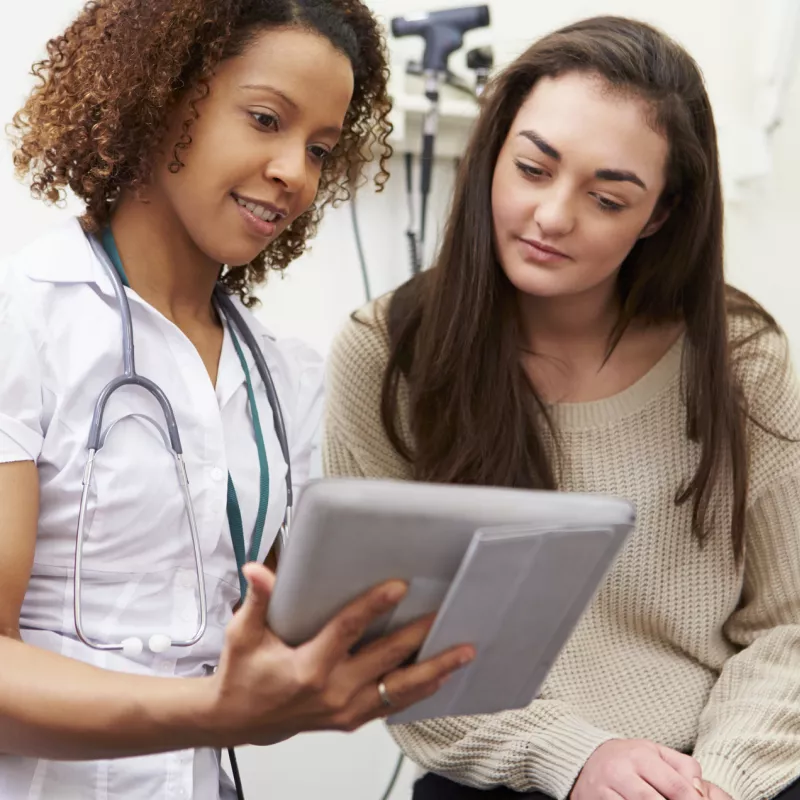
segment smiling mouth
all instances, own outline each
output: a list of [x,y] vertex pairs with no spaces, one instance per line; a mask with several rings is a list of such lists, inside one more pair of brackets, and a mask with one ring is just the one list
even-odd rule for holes
[[238,196],[234,194],[232,196],[238,204],[263,221],[270,223],[274,223],[284,218],[286,214],[275,209]]

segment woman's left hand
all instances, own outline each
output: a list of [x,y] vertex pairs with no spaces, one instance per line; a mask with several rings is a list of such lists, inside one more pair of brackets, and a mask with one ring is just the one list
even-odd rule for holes
[[707,800],[733,800],[733,798],[726,792],[715,785],[706,781],[702,781],[703,789]]

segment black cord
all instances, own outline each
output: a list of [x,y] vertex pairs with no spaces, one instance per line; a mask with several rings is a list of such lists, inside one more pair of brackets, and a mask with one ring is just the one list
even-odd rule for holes
[[244,800],[244,794],[243,787],[239,771],[237,759],[233,748],[229,748],[228,753],[237,796],[237,800]]
[[421,200],[419,233],[420,261],[424,262],[426,254],[424,250],[428,209],[428,200],[432,184],[434,160],[435,135],[426,133],[423,137],[423,150],[421,160]]
[[351,220],[358,254],[364,289],[367,302],[369,302],[372,298],[368,272],[361,234],[357,214],[355,195],[351,195],[350,202]]
[[406,234],[408,240],[410,261],[412,274],[417,275],[421,269],[418,240],[414,228],[413,167],[413,156],[411,152],[405,152],[404,158],[408,207],[408,227]]
[[404,761],[404,754],[401,753],[398,759],[393,775],[387,788],[381,800],[389,800],[390,797],[395,787],[401,771]]

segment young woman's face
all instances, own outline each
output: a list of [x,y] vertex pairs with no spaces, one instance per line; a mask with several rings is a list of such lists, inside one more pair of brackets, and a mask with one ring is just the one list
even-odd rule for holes
[[210,95],[196,106],[200,115],[191,128],[191,147],[179,151],[184,167],[174,174],[167,169],[174,156],[171,143],[179,141],[188,110],[185,105],[175,114],[168,136],[169,150],[161,156],[151,191],[160,195],[197,247],[214,261],[233,266],[249,263],[313,203],[318,189],[323,163],[338,141],[355,86],[350,60],[323,37],[300,29],[275,29],[261,33],[241,56],[223,61],[210,83]]
[[592,291],[607,294],[614,284],[619,267],[638,239],[655,231],[665,219],[654,210],[664,187],[668,143],[648,125],[644,102],[612,91],[598,76],[571,72],[558,78],[539,80],[519,111],[499,155],[493,179],[492,204],[496,249],[502,268],[514,286],[527,295],[546,298],[580,294]]

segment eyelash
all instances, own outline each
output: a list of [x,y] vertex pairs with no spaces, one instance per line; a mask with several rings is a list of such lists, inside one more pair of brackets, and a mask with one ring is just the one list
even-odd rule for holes
[[[251,112],[251,116],[262,129],[273,131],[278,131],[280,128],[280,120],[278,116],[272,113],[258,112]],[[328,150],[317,145],[313,145],[308,149],[314,159],[320,162],[324,162],[331,154]]]
[[[618,213],[624,210],[625,206],[615,202],[605,197],[594,194],[591,195],[595,200],[598,207],[601,211],[612,213]],[[522,174],[531,179],[536,180],[546,175],[543,169],[537,168],[519,161],[515,161],[515,165]]]

